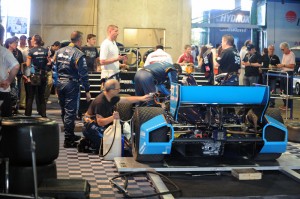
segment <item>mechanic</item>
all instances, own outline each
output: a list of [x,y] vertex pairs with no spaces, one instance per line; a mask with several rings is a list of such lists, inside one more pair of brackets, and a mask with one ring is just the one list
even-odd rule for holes
[[71,33],[71,43],[67,46],[60,49],[56,52],[54,59],[56,63],[58,76],[57,88],[59,101],[61,109],[62,119],[64,126],[64,132],[65,138],[64,143],[64,147],[67,148],[77,147],[77,142],[81,137],[74,134],[75,122],[76,114],[77,110],[78,96],[80,91],[79,87],[81,83],[85,90],[86,94],[86,100],[90,102],[91,96],[89,91],[90,87],[88,80],[88,75],[86,62],[85,58],[84,53],[79,50],[81,46],[83,38],[83,33],[79,31],[75,31]]
[[243,85],[250,86],[254,84],[258,84],[259,78],[259,68],[262,67],[262,58],[260,54],[258,53],[257,52],[254,45],[252,44],[248,44],[247,49],[248,52],[247,53],[242,61],[242,65],[246,66],[245,67],[245,72],[243,80]]
[[170,54],[169,54],[164,51],[164,47],[161,45],[157,45],[155,49],[156,49],[156,50],[148,55],[144,65],[145,66],[152,64],[156,62],[167,62],[171,64],[173,64],[172,58]]
[[137,96],[142,96],[146,94],[153,93],[155,93],[159,91],[163,94],[168,95],[170,95],[170,91],[165,87],[164,83],[167,81],[170,83],[177,83],[178,81],[178,73],[180,74],[181,73],[181,69],[180,65],[176,64],[172,64],[165,62],[158,62],[153,64],[152,64],[145,67],[137,72],[134,78],[135,86],[135,91]]
[[227,73],[227,77],[225,79],[223,83],[223,85],[237,85],[239,84],[239,80],[238,75],[240,67],[241,62],[240,60],[240,56],[237,50],[234,46],[234,39],[232,35],[228,34],[222,36],[222,52],[220,58],[217,59],[217,64],[219,68],[219,73]]
[[98,95],[93,101],[90,105],[84,117],[84,121],[83,134],[85,138],[82,139],[79,144],[78,147],[79,152],[90,152],[88,151],[79,150],[86,146],[84,144],[90,142],[91,151],[96,154],[99,151],[101,138],[103,137],[103,133],[106,128],[112,123],[114,119],[120,119],[119,113],[114,110],[114,106],[118,103],[128,103],[145,102],[151,100],[153,96],[147,95],[141,96],[137,96],[119,97],[118,95],[120,91],[120,84],[117,80],[113,79],[108,79],[104,85],[103,92]]
[[[295,54],[291,51],[288,43],[287,42],[283,42],[280,44],[280,48],[283,54],[282,60],[281,64],[278,64],[277,67],[278,68],[283,72],[284,72],[283,75],[285,77],[281,77],[280,86],[283,94],[292,95],[293,93],[293,86],[292,88],[293,82],[293,74],[296,63],[295,60]],[[290,98],[288,101],[288,105],[285,98],[284,100],[283,98],[284,106],[280,107],[281,110],[285,110],[288,108],[289,110],[292,106],[292,101]],[[289,76],[288,80],[285,76],[286,76],[286,72]],[[288,87],[288,93],[287,90],[287,85]]]
[[[107,37],[102,43],[100,49],[100,56],[101,72],[101,79],[107,78],[110,77],[119,72],[120,65],[119,61],[126,61],[127,57],[119,55],[119,50],[116,43],[116,40],[119,33],[118,30],[118,26],[114,25],[109,25],[107,28]],[[119,79],[117,75],[115,79]]]

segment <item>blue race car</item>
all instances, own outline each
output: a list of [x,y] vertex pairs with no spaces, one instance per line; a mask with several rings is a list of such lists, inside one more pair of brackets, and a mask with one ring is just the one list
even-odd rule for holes
[[247,158],[259,160],[274,160],[278,158],[286,151],[288,134],[287,128],[283,123],[283,119],[279,110],[275,109],[268,109],[270,94],[269,87],[260,85],[256,86],[188,86],[177,84],[171,84],[171,91],[170,100],[162,102],[159,107],[137,107],[134,112],[131,126],[132,152],[135,160],[141,162],[158,162],[163,160],[167,156],[203,157],[208,156],[222,156],[229,151],[233,151],[239,155]]

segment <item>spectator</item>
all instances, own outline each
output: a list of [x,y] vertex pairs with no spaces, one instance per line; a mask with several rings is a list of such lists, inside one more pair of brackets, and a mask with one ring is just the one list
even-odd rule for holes
[[229,81],[224,81],[224,84],[237,85],[239,84],[238,78],[238,74],[240,67],[240,57],[237,50],[234,47],[234,39],[232,35],[227,34],[222,37],[222,43],[221,48],[222,46],[222,52],[219,59],[217,59],[217,65],[219,68],[219,73],[227,73],[228,78],[229,76],[231,77]]
[[98,66],[100,62],[99,57],[99,53],[96,47],[95,48],[96,42],[96,35],[92,34],[88,34],[87,37],[87,43],[86,45],[82,47],[82,52],[85,53],[88,70],[88,72],[95,72],[97,68],[97,64]]
[[[280,82],[283,95],[284,94],[291,95],[293,92],[293,86],[292,88],[293,82],[293,78],[291,78],[293,75],[294,69],[296,64],[295,61],[295,54],[291,51],[288,43],[286,42],[284,42],[280,44],[280,48],[283,53],[282,61],[280,65],[279,63],[277,66],[283,73],[284,71],[283,75],[286,75],[286,73],[288,74],[290,78],[282,77]],[[284,100],[283,98],[284,106],[280,107],[281,110],[285,110],[292,107],[292,100],[290,99],[288,100],[288,104],[285,98]]]
[[[11,96],[10,95],[10,85],[12,81],[14,81],[16,75],[19,69],[19,64],[18,62],[13,55],[9,50],[0,45],[0,74],[0,100],[4,100],[1,106],[1,116],[3,117],[7,117],[12,116]],[[5,32],[4,28],[0,23],[0,44],[4,43],[3,42],[4,32]]]
[[[240,60],[243,60],[245,56],[247,53],[247,46],[250,44],[252,44],[252,41],[250,40],[246,40],[244,43],[244,47],[243,45],[240,51]],[[239,77],[239,85],[243,85],[243,81],[245,72],[245,67],[242,63],[241,65]]]
[[[15,80],[11,83],[10,88],[11,86],[11,94],[12,108],[12,112],[13,114],[17,114],[18,112],[18,106],[20,95],[20,91],[21,87],[20,86],[22,77],[21,66],[16,76],[17,77],[17,81]],[[17,48],[19,39],[15,36],[11,38],[10,38],[5,41],[5,46],[8,50],[12,52],[15,58],[16,58],[20,66],[23,62],[23,57],[21,51]]]
[[245,73],[244,78],[243,85],[250,86],[254,84],[257,84],[259,80],[259,67],[263,66],[262,65],[262,59],[260,54],[258,53],[257,52],[254,45],[250,44],[247,47],[247,49],[248,53],[247,53],[242,61],[242,65],[246,66],[245,67]]
[[50,59],[51,63],[47,68],[46,79],[47,77],[47,83],[45,91],[45,101],[47,104],[51,104],[52,103],[49,99],[51,92],[53,84],[53,67],[54,55],[56,51],[60,48],[60,43],[59,41],[55,41],[49,48],[48,46],[48,59]]
[[161,45],[157,45],[154,52],[153,52],[148,55],[144,65],[145,66],[158,62],[166,62],[172,64],[173,64],[172,58],[169,54],[164,51],[164,47]]
[[[23,62],[20,66],[22,72],[22,76],[23,78],[21,78],[20,89],[19,107],[19,109],[25,109],[25,105],[26,95],[24,84],[24,76],[26,76],[26,74],[28,74],[27,76],[29,76],[30,71],[29,68],[26,67],[26,60],[28,55],[29,49],[27,45],[27,38],[25,35],[21,35],[20,38],[20,42],[18,48],[21,52],[23,56]],[[28,70],[27,71],[27,73],[24,71]]]
[[177,63],[181,66],[183,66],[189,64],[194,64],[194,58],[191,53],[191,49],[192,51],[191,45],[185,45],[184,48],[184,53],[178,58]]
[[[125,61],[127,56],[123,56],[119,55],[119,50],[117,46],[116,41],[117,38],[119,33],[118,26],[114,25],[109,25],[107,28],[107,37],[102,43],[100,49],[100,64],[102,65],[101,70],[101,79],[105,78],[110,77],[114,75],[119,72],[120,65],[119,61]],[[119,79],[118,76],[115,78]]]
[[205,76],[205,79],[208,80],[208,84],[211,85],[215,84],[214,83],[213,62],[213,55],[212,50],[211,52],[213,46],[210,44],[208,44],[201,48],[201,51],[200,56],[201,62],[199,63],[203,64],[199,67],[201,67],[201,72],[203,72]]

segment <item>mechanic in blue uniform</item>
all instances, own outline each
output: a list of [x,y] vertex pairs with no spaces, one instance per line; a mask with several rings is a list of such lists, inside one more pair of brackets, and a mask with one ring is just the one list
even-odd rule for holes
[[134,78],[135,86],[135,91],[137,96],[142,96],[146,94],[159,92],[166,95],[170,95],[170,92],[166,87],[164,83],[167,82],[170,84],[171,82],[176,83],[178,82],[178,73],[180,73],[181,69],[180,65],[174,64],[174,65],[167,62],[157,62],[146,66],[142,69],[138,71],[137,72]]
[[55,60],[57,68],[58,78],[57,87],[58,93],[59,103],[61,107],[62,120],[64,125],[64,132],[65,136],[64,145],[65,148],[70,148],[77,147],[77,142],[81,137],[74,134],[75,122],[77,109],[78,97],[80,91],[79,87],[81,82],[85,90],[86,94],[86,100],[90,101],[91,97],[89,92],[90,86],[88,80],[88,76],[86,60],[83,52],[79,50],[82,43],[83,37],[83,33],[78,31],[74,31],[71,35],[71,43],[67,46],[58,50],[55,55]]

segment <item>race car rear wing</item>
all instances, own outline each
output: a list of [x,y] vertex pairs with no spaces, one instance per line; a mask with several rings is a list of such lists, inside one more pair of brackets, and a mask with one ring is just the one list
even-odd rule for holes
[[200,104],[212,106],[255,106],[262,107],[261,121],[262,120],[264,113],[267,108],[270,96],[269,87],[264,85],[246,86],[183,86],[179,84],[172,83],[171,86],[170,107],[170,111],[173,117],[177,120],[178,111],[180,107],[183,107],[187,105],[191,105]]

